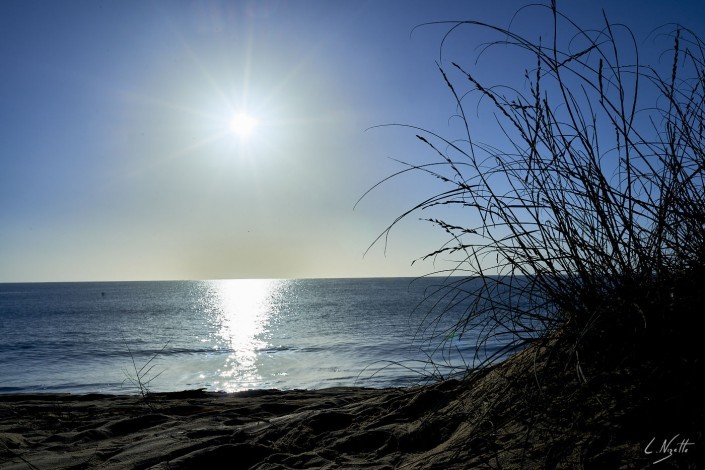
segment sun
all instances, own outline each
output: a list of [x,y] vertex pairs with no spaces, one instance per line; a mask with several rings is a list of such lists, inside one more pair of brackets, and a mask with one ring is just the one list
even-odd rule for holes
[[253,116],[245,112],[241,112],[233,117],[230,122],[230,130],[242,138],[249,138],[258,126],[258,120]]

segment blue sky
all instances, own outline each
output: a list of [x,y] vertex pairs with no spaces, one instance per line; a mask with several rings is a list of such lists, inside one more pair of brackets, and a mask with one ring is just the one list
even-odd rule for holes
[[[353,210],[356,200],[374,183],[400,168],[390,157],[419,162],[429,156],[407,130],[390,128],[367,130],[372,125],[406,123],[447,132],[454,105],[435,66],[445,25],[411,30],[429,21],[475,19],[506,26],[524,2],[510,1],[207,1],[47,2],[6,0],[0,3],[0,130],[0,282],[159,279],[270,278],[422,275],[434,269],[432,264],[410,262],[441,245],[447,238],[429,225],[410,219],[393,232],[385,253],[380,244],[363,256],[368,246],[394,217],[434,190],[423,179],[402,178],[376,189]],[[698,31],[705,16],[703,2],[648,1],[558,2],[565,12],[587,27],[599,27],[602,6],[613,21],[628,23],[640,39],[662,23],[679,22]],[[444,53],[448,60],[468,57],[484,39],[481,32],[463,32]],[[538,36],[547,19],[542,9],[528,9],[514,20],[521,31]],[[510,52],[485,59],[479,72],[489,82],[503,79]],[[248,138],[232,131],[230,122],[241,111],[258,121]]]

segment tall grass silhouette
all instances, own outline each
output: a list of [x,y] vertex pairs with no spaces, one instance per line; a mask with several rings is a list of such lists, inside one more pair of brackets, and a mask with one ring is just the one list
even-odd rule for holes
[[[440,50],[462,28],[477,28],[490,40],[479,47],[479,56],[513,49],[512,60],[521,55],[527,60],[523,88],[483,83],[472,70],[475,65],[445,60],[438,64],[440,75],[456,103],[456,117],[462,121],[462,135],[447,136],[409,124],[392,124],[408,129],[428,151],[423,163],[403,162],[404,167],[369,190],[412,171],[442,183],[445,189],[422,200],[398,216],[373,244],[386,243],[388,234],[401,221],[417,213],[448,235],[448,242],[423,258],[453,260],[454,266],[433,274],[463,275],[462,279],[452,278],[442,292],[441,313],[449,308],[463,308],[463,314],[451,331],[456,338],[473,331],[481,331],[475,350],[477,360],[490,362],[530,343],[560,344],[583,380],[590,366],[604,367],[629,358],[689,361],[696,357],[693,322],[703,301],[705,274],[705,158],[703,140],[705,89],[705,43],[693,32],[678,25],[663,26],[652,35],[664,48],[658,64],[642,64],[637,40],[627,26],[612,24],[606,15],[599,29],[585,29],[563,14],[552,4],[536,6],[552,18],[553,29],[545,32],[543,41],[534,41],[508,29],[477,21],[430,23],[447,29]],[[480,119],[496,121],[497,137],[491,145],[474,136],[473,128]],[[484,347],[497,339],[505,346],[488,354]]]

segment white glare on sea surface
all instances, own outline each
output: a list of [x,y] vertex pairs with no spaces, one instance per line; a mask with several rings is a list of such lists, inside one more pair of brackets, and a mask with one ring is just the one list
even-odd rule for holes
[[231,351],[218,375],[221,379],[220,388],[226,391],[234,391],[256,385],[262,378],[257,367],[257,353],[268,345],[262,338],[273,315],[273,298],[282,281],[253,279],[255,280],[235,280],[213,281],[211,293],[213,297],[214,314],[213,321],[217,327],[217,336]]

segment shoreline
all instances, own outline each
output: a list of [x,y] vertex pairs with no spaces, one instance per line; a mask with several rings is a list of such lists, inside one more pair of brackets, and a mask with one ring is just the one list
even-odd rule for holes
[[[597,375],[592,384],[577,386],[574,371],[546,363],[541,370],[530,367],[544,360],[539,348],[529,347],[500,364],[476,371],[467,378],[408,388],[337,387],[317,390],[254,390],[232,393],[191,390],[152,394],[146,399],[133,395],[12,394],[0,395],[0,468],[9,469],[116,468],[169,469],[210,468],[224,462],[236,463],[236,468],[264,469],[285,468],[361,468],[382,469],[405,468],[544,468],[549,467],[648,468],[661,456],[644,453],[648,443],[676,430],[691,443],[689,453],[675,454],[656,468],[696,468],[703,463],[703,435],[698,416],[702,409],[693,392],[682,396],[687,401],[677,410],[669,409],[675,420],[653,415],[664,407],[639,388],[647,369],[634,369]],[[537,389],[535,381],[553,377]]]

